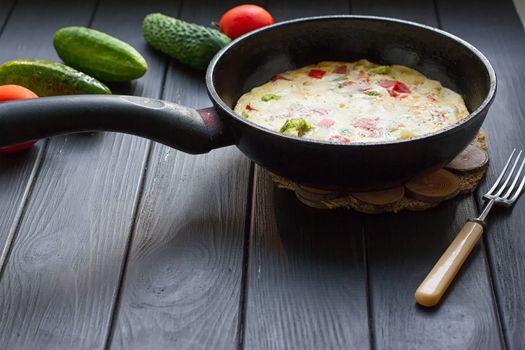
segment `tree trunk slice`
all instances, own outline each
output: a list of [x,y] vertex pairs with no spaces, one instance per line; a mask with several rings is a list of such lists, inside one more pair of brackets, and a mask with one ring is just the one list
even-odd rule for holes
[[380,191],[366,192],[362,192],[352,193],[351,195],[355,198],[362,202],[378,206],[382,206],[395,203],[399,201],[403,198],[405,194],[405,190],[403,186],[399,186],[397,187]]
[[478,169],[484,166],[488,161],[488,152],[479,147],[471,144],[469,144],[460,154],[444,167],[447,169],[460,173],[464,173]]
[[437,171],[409,181],[405,186],[410,196],[416,199],[426,202],[439,202],[456,196],[460,190],[458,177],[452,173],[443,169]]
[[[446,171],[458,180],[458,191],[450,191],[455,194],[447,195],[438,200],[435,196],[429,196],[415,194],[415,198],[407,188],[402,198],[396,198],[395,194],[399,193],[400,189],[395,189],[383,191],[359,193],[349,193],[343,189],[339,190],[330,190],[303,186],[271,173],[274,182],[281,188],[294,191],[298,200],[311,207],[322,209],[349,208],[363,213],[374,214],[389,212],[398,212],[403,210],[416,211],[427,210],[437,206],[441,201],[452,198],[458,194],[464,194],[473,192],[485,174],[488,162],[487,141],[485,134],[481,129],[477,136],[465,150],[472,152],[472,147],[481,149],[487,156],[487,161],[478,161],[477,167],[468,164],[472,160],[467,160],[467,164],[462,164],[453,170],[455,174]],[[463,154],[462,152],[455,160]]]

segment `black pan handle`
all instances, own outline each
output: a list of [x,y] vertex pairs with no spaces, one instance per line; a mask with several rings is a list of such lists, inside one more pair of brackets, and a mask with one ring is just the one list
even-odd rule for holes
[[114,131],[142,136],[188,153],[197,154],[206,153],[213,149],[233,144],[233,137],[228,133],[215,110],[211,108],[197,111],[197,110],[165,101],[133,96],[105,95],[72,95],[13,101],[0,103],[0,147],[62,134],[90,131]]

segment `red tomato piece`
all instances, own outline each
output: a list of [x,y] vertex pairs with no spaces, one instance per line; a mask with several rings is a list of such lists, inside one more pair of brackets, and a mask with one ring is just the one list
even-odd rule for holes
[[249,104],[247,104],[245,108],[247,109],[245,110],[251,110],[249,111],[258,110],[254,108]]
[[345,137],[338,135],[334,135],[329,138],[329,141],[343,143],[347,143],[351,142],[351,140]]
[[410,93],[411,91],[407,85],[401,82],[397,81],[393,88],[395,91],[403,93]]
[[347,67],[346,65],[343,65],[336,67],[333,72],[333,73],[338,74],[347,74]]
[[249,5],[242,5],[232,8],[223,15],[219,23],[220,28],[226,35],[232,39],[234,39],[253,30],[275,23],[274,19],[269,12],[260,6],[248,4]]
[[[0,102],[20,99],[24,99],[39,98],[36,94],[30,90],[24,87],[16,85],[5,85],[0,87]],[[36,142],[36,140],[32,140],[24,143],[4,147],[0,147],[0,153],[13,153],[25,150],[31,148]]]
[[313,69],[309,71],[308,76],[317,79],[321,79],[326,73],[326,71],[318,69]]
[[387,89],[388,92],[390,96],[395,97],[399,96],[399,93],[398,93],[392,89]]
[[273,77],[272,77],[271,81],[274,82],[278,80],[285,80],[289,81],[292,80],[285,77],[280,74],[278,74]]
[[384,80],[380,82],[380,86],[386,89],[390,89],[394,91],[389,91],[390,96],[397,96],[399,95],[394,93],[396,92],[403,93],[410,93],[411,91],[409,87],[405,84],[399,81],[391,80]]

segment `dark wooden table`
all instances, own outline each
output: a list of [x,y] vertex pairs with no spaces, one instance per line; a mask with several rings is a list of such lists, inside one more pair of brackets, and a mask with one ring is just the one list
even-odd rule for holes
[[[111,133],[69,135],[40,141],[34,149],[22,154],[0,156],[0,349],[363,349],[525,349],[525,199],[510,210],[496,210],[490,218],[489,229],[438,309],[418,308],[413,297],[414,290],[468,217],[472,217],[480,207],[479,194],[460,197],[429,211],[369,216],[346,210],[323,211],[306,207],[296,200],[293,193],[277,189],[265,171],[253,165],[233,146],[199,156],[190,156],[138,137]],[[58,59],[51,43],[54,30],[67,25],[88,25],[130,42],[147,57],[150,69],[145,77],[129,85],[112,86],[115,92],[162,98],[195,107],[209,106],[202,75],[172,61],[148,48],[141,35],[141,21],[146,13],[161,12],[206,25],[236,3],[232,1],[121,0],[0,0],[0,62],[18,58]],[[491,163],[480,193],[492,182],[513,147],[525,147],[525,34],[511,0],[486,1],[430,0],[275,1],[263,3],[278,20],[313,15],[352,13],[400,17],[439,27],[470,41],[489,57],[500,79],[497,97],[484,126],[490,138]]]

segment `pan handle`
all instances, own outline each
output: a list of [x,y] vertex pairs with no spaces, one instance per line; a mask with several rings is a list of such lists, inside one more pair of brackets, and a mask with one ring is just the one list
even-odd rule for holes
[[0,103],[0,147],[57,135],[89,131],[110,131],[126,133],[144,137],[191,154],[206,153],[213,149],[234,144],[233,136],[227,132],[216,111],[212,108],[197,111],[197,110],[165,101],[133,96],[109,95],[71,95],[12,101]]

